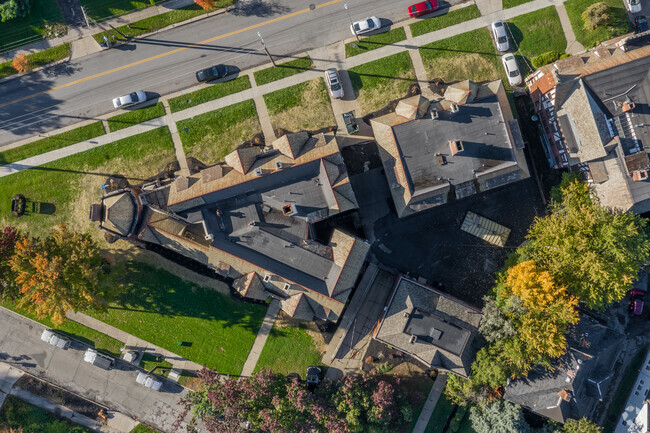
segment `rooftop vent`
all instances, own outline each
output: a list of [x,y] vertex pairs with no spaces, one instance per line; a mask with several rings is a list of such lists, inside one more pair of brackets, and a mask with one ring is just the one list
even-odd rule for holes
[[413,344],[417,341],[417,337],[416,335],[412,335],[409,340],[410,345],[411,344]]
[[464,150],[462,141],[460,140],[453,140],[449,142],[452,155],[456,155],[458,153],[463,151]]
[[634,182],[635,181],[643,181],[648,179],[648,171],[644,169],[645,170],[637,170],[632,173]]
[[282,206],[282,211],[285,216],[292,216],[297,214],[297,210],[295,205],[293,204],[286,204]]
[[285,292],[289,292],[288,291],[290,287],[290,284],[286,283],[283,285],[283,289]]
[[456,103],[452,103],[450,107],[451,114],[452,113],[457,113],[460,109],[459,105]]
[[283,168],[283,163],[279,161],[276,161],[275,164],[275,168],[279,170]]
[[447,161],[445,156],[441,154],[436,154],[437,161],[439,165],[446,165]]
[[439,114],[436,108],[432,108],[428,111],[430,111],[430,113],[432,120],[438,119],[439,115]]
[[261,167],[257,167],[255,170],[255,175],[258,176],[262,176],[263,172],[262,168]]

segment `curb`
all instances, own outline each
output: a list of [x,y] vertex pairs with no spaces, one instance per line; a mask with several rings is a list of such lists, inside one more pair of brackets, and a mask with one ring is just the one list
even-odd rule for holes
[[[0,86],[8,82],[22,77],[30,74],[34,72],[38,72],[53,66],[64,63],[69,62],[72,54],[72,49],[71,52],[67,59],[59,60],[30,70],[26,72],[14,74],[4,78],[0,78]],[[72,44],[72,42],[69,43]]]

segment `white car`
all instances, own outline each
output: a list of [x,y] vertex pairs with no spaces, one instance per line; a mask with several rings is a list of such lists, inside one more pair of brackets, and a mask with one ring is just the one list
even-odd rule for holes
[[147,100],[147,94],[143,91],[139,90],[113,99],[113,104],[116,109],[122,108],[130,106],[144,102]]
[[496,20],[491,25],[491,32],[496,45],[498,51],[503,52],[508,51],[510,47],[506,29],[506,24],[500,20]]
[[502,62],[505,70],[508,77],[508,81],[511,86],[516,86],[522,83],[522,78],[516,59],[514,55],[509,53],[502,56]]
[[625,0],[625,4],[627,8],[630,13],[637,13],[641,12],[642,8],[641,1],[639,0]]
[[330,93],[332,97],[336,99],[340,99],[344,97],[344,92],[341,84],[339,75],[336,69],[332,68],[325,71],[325,80]]
[[41,336],[41,340],[58,348],[63,349],[67,349],[70,344],[70,339],[66,337],[60,335],[49,329],[45,329]]
[[381,28],[381,22],[379,18],[375,16],[368,18],[364,20],[353,23],[350,28],[353,35],[361,35]]

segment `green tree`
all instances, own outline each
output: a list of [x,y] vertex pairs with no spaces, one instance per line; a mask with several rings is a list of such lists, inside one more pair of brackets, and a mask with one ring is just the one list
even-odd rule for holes
[[589,308],[603,309],[613,302],[619,301],[631,287],[641,266],[650,258],[650,244],[645,220],[637,215],[615,211],[601,206],[587,184],[574,179],[564,182],[556,193],[561,199],[552,202],[549,215],[536,219],[528,234],[529,243],[523,248],[523,254],[533,260],[538,267],[549,272],[560,285],[567,286],[568,290]]
[[484,299],[485,304],[482,311],[483,315],[479,328],[479,332],[483,335],[488,342],[495,342],[515,335],[516,332],[512,323],[506,316],[502,310],[498,307],[493,297],[486,296]]
[[69,231],[65,225],[59,225],[58,229],[53,229],[50,235],[43,240],[24,237],[16,243],[15,251],[10,262],[18,287],[18,305],[33,312],[39,317],[50,317],[56,323],[62,323],[68,310],[84,310],[90,307],[102,307],[105,288],[99,285],[98,278],[102,261],[97,244],[88,235]]
[[17,17],[19,12],[18,3],[14,0],[9,0],[0,4],[0,21],[5,22],[12,19]]
[[472,407],[470,411],[470,418],[473,430],[477,433],[531,433],[532,430],[525,420],[520,407],[509,402],[501,400],[496,400],[488,405]]
[[602,433],[602,428],[585,418],[578,420],[569,420],[563,425],[562,432],[565,433]]

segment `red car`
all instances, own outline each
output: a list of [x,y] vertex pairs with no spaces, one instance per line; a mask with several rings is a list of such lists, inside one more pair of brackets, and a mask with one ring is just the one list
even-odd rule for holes
[[413,5],[408,8],[408,13],[410,18],[418,17],[422,15],[430,13],[438,9],[438,5],[437,0],[429,0],[419,3]]
[[644,292],[640,290],[635,289],[631,293],[629,308],[630,315],[638,316],[642,315],[644,304],[643,296],[644,298]]

